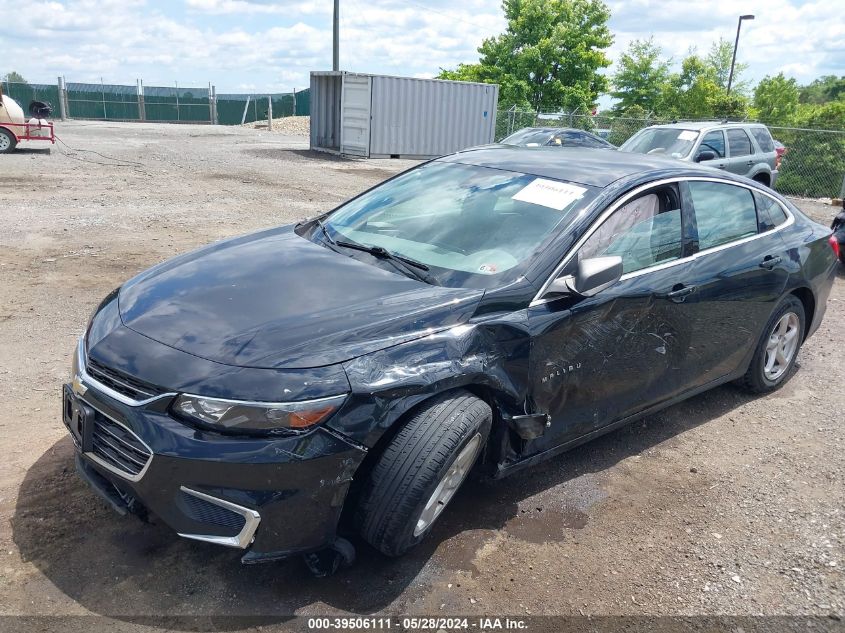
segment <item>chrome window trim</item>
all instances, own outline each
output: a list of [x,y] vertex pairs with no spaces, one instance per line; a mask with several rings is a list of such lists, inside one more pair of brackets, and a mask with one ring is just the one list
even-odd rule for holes
[[717,177],[701,176],[681,176],[654,181],[641,185],[624,195],[602,212],[599,217],[567,252],[529,304],[529,308],[546,303],[555,299],[545,299],[541,298],[551,284],[581,247],[598,228],[620,207],[641,193],[655,187],[668,184],[695,181],[713,182],[741,187],[768,197],[775,201],[783,210],[787,217],[786,221],[770,230],[703,250],[686,257],[659,264],[621,275],[620,281],[692,261],[700,257],[767,236],[782,230],[794,224],[795,219],[788,207],[772,194],[747,184]]
[[241,515],[245,520],[245,524],[238,534],[231,537],[185,533],[177,533],[181,537],[241,549],[245,549],[253,542],[255,533],[261,520],[260,514],[254,510],[180,485],[180,491]]
[[[142,400],[135,400],[110,388],[106,385],[100,382],[88,374],[86,370],[86,363],[85,344],[84,335],[79,338],[77,349],[77,378],[84,384],[93,388],[97,391],[123,404],[134,407],[140,407],[160,399],[176,396],[176,392],[170,392],[164,393]],[[77,392],[77,395],[83,395]]]
[[121,427],[137,439],[149,452],[150,456],[143,468],[135,475],[117,468],[107,462],[91,451],[82,453],[84,456],[100,466],[124,479],[133,482],[137,482],[141,480],[148,470],[154,458],[154,450],[141,438],[137,434],[124,424],[107,414],[82,396],[79,397],[82,401],[115,424]]

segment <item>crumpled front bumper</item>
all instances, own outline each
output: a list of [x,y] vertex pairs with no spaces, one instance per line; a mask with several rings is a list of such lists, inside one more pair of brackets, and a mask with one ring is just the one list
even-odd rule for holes
[[[243,562],[257,562],[320,549],[332,543],[349,485],[367,450],[333,430],[322,426],[300,436],[258,437],[229,436],[190,427],[167,414],[173,394],[165,394],[136,407],[106,395],[109,389],[78,368],[74,383],[65,386],[64,422],[71,430],[78,422],[77,414],[86,419],[84,432],[72,432],[80,457],[79,469],[85,480],[118,511],[142,505],[183,537],[250,550],[244,555]],[[85,409],[81,415],[73,408]]]

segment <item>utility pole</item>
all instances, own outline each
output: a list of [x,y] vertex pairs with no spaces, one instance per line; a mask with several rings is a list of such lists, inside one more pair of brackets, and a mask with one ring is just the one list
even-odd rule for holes
[[741,26],[743,20],[754,20],[756,16],[748,14],[750,15],[743,15],[739,16],[736,36],[731,65],[726,92],[729,94],[731,89],[735,63]]
[[339,60],[339,0],[334,0],[333,23],[333,71],[340,71]]

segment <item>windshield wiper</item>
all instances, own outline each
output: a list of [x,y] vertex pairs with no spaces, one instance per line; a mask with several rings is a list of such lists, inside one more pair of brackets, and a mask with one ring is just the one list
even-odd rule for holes
[[327,229],[325,225],[318,217],[315,221],[329,242],[333,245],[338,245],[334,238],[332,238]]
[[335,241],[335,245],[369,253],[377,257],[389,260],[399,268],[408,273],[417,279],[433,285],[441,285],[433,276],[420,271],[430,271],[429,267],[425,264],[404,256],[397,255],[380,246],[369,246],[347,241]]

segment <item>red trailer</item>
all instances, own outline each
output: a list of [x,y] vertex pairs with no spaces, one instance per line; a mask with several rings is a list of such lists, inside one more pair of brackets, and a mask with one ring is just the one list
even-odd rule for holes
[[43,141],[55,144],[54,124],[46,119],[51,113],[52,109],[49,104],[33,101],[29,107],[31,118],[26,119],[22,110],[15,100],[2,93],[0,88],[0,154],[12,152],[20,141]]
[[0,153],[12,152],[19,141],[48,141],[55,145],[54,123],[39,118],[37,123],[26,122],[22,123],[0,122]]

